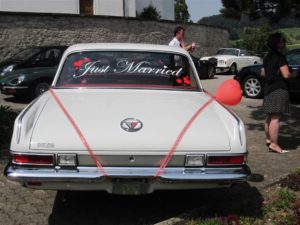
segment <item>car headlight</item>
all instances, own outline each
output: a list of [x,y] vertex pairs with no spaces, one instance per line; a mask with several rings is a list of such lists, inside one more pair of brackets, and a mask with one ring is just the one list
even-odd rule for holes
[[10,65],[6,67],[5,67],[2,71],[0,75],[3,76],[7,73],[13,71],[13,70],[15,66],[16,65]]
[[218,63],[222,65],[226,65],[226,61],[224,60],[218,60]]
[[199,167],[204,166],[205,160],[205,156],[202,154],[198,155],[186,155],[185,164],[186,167]]
[[9,84],[12,85],[18,85],[24,81],[25,79],[25,75],[22,75],[9,81]]

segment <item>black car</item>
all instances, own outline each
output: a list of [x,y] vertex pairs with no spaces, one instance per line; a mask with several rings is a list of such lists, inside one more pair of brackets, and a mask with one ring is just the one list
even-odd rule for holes
[[36,67],[50,67],[57,66],[63,53],[67,47],[68,46],[42,46],[40,47],[33,47],[25,49],[10,58],[5,60],[5,61],[0,62],[0,78],[4,76],[8,73],[13,71],[17,69],[20,69]]
[[208,78],[209,79],[213,79],[216,73],[217,58],[211,58],[208,60],[201,60],[201,59],[196,57],[192,55],[191,56],[192,58],[198,73],[200,79],[204,79]]
[[[257,64],[242,68],[234,78],[241,84],[242,89],[245,96],[249,98],[259,98],[263,96],[264,84],[265,83],[264,78],[260,75],[263,64]],[[287,60],[289,64],[290,71],[300,71],[300,49],[296,49],[289,51],[286,55]],[[298,77],[292,79],[288,79],[289,90],[291,94],[296,97],[300,97],[300,76],[296,76]]]
[[57,68],[56,66],[54,67],[36,67],[16,70],[1,78],[0,79],[0,92],[5,95],[12,95],[17,98],[28,98],[33,99],[40,95],[49,89],[55,75]]

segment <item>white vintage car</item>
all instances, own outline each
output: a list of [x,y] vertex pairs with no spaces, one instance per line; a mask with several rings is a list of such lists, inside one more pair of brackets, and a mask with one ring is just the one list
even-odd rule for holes
[[223,106],[203,90],[191,57],[184,49],[166,46],[153,45],[105,43],[101,44],[80,44],[69,47],[64,53],[51,88],[22,111],[16,119],[10,149],[11,159],[4,172],[8,179],[19,182],[30,188],[62,190],[105,190],[110,193],[125,194],[142,194],[165,189],[191,189],[229,187],[233,183],[245,181],[250,172],[246,162],[247,152],[244,125],[237,115]]
[[231,74],[235,74],[244,67],[247,66],[255,64],[262,63],[262,59],[261,58],[256,56],[252,56],[248,51],[242,49],[234,48],[222,48],[217,51],[216,55],[212,56],[202,57],[201,60],[208,60],[212,58],[216,58],[217,60],[216,73],[221,73],[228,72],[228,70]]

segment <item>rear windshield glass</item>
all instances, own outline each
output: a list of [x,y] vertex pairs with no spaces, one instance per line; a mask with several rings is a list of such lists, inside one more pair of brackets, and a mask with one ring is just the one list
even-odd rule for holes
[[55,86],[61,88],[91,87],[92,88],[110,87],[121,88],[149,88],[170,89],[199,90],[193,71],[188,60],[185,56],[167,53],[145,52],[113,51],[109,52],[97,51],[91,51],[89,52],[80,52],[71,54],[67,57]]

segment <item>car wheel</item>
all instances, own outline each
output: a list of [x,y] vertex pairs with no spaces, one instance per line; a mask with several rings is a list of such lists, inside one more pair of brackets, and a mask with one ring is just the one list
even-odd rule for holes
[[50,82],[46,81],[40,81],[36,82],[33,86],[32,91],[32,98],[35,98],[47,91],[50,87]]
[[208,79],[213,79],[215,75],[216,71],[214,66],[209,66],[209,68],[207,70],[207,75]]
[[233,63],[230,67],[229,72],[231,73],[229,74],[235,75],[237,72],[237,67],[235,63]]
[[263,91],[263,87],[261,82],[257,77],[253,75],[250,75],[246,77],[243,82],[243,92],[246,97],[251,98],[258,98],[262,96]]

